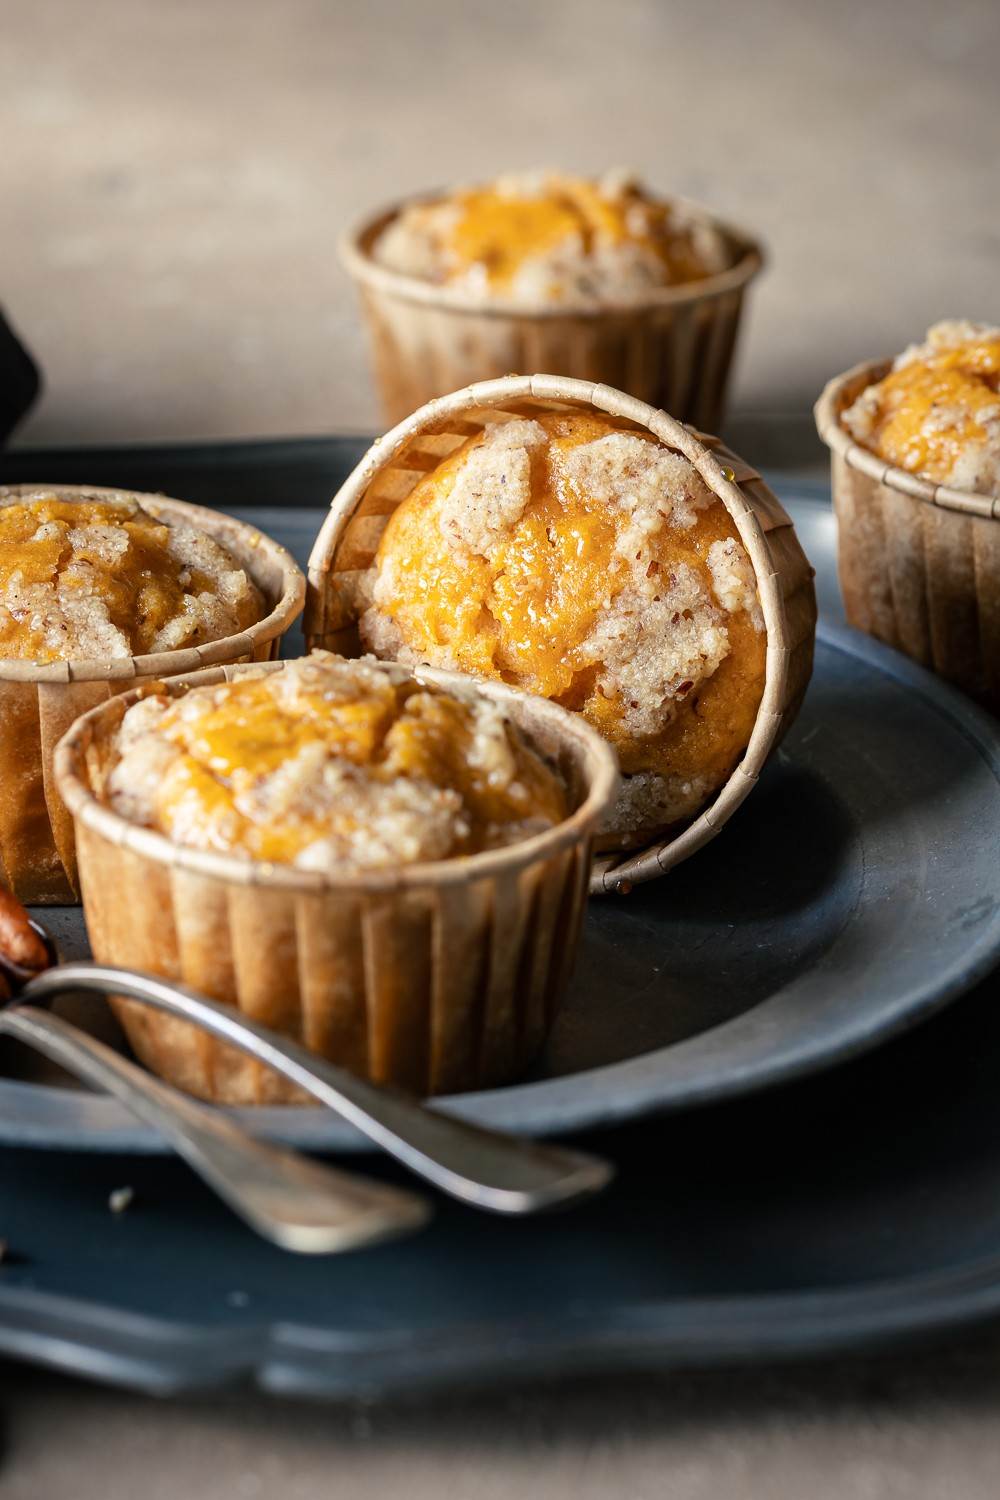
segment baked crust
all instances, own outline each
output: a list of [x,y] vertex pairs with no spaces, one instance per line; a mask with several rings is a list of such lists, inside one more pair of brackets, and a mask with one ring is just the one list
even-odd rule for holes
[[699,281],[729,268],[730,254],[724,237],[712,224],[668,200],[656,198],[626,173],[607,174],[597,181],[550,172],[506,175],[486,185],[457,189],[444,197],[407,204],[383,231],[373,246],[373,258],[388,269],[450,288],[472,304],[570,307],[604,300],[622,304],[642,301],[654,289]]

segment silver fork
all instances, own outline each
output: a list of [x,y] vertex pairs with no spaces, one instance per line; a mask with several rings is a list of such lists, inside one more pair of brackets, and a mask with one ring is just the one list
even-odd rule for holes
[[[413,1231],[426,1222],[431,1211],[426,1200],[408,1191],[333,1169],[293,1152],[254,1139],[224,1114],[195,1102],[59,1016],[28,1003],[80,985],[60,982],[70,966],[55,967],[36,975],[7,960],[0,967],[0,1030],[48,1056],[84,1081],[109,1092],[127,1106],[131,1112],[154,1127],[239,1216],[260,1235],[287,1250],[314,1254],[346,1251]],[[58,959],[50,936],[37,922],[30,923],[53,959]]]
[[278,1034],[180,984],[129,970],[88,962],[74,962],[45,970],[22,989],[22,999],[45,1001],[66,990],[88,990],[127,996],[189,1021],[270,1066],[331,1109],[417,1175],[470,1206],[502,1214],[528,1214],[591,1195],[609,1182],[614,1172],[609,1162],[594,1156],[482,1128],[443,1113],[402,1092],[355,1077]]
[[[85,961],[58,964],[24,981],[13,1009],[0,1012],[0,1025],[32,1001],[45,1006],[55,995],[76,989],[123,995],[193,1023],[271,1067],[317,1099],[424,1180],[473,1207],[502,1214],[524,1215],[587,1197],[603,1188],[613,1178],[613,1166],[601,1158],[479,1127],[432,1108],[402,1092],[358,1078],[233,1010],[180,984],[131,970]],[[53,952],[55,948],[43,927],[33,924]],[[37,1011],[48,1022],[58,1019]]]

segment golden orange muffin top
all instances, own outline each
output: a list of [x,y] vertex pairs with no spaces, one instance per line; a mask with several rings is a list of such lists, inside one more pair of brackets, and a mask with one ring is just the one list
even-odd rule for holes
[[554,825],[568,814],[563,782],[496,705],[473,692],[457,695],[419,684],[409,675],[319,652],[276,672],[193,689],[181,698],[150,696],[129,708],[118,731],[117,758],[105,786],[107,800],[122,816],[160,831],[179,844],[333,873],[344,866],[360,869],[447,858],[508,844]]
[[155,519],[129,497],[64,499],[57,493],[40,491],[0,505],[0,657],[36,660],[111,659],[194,645],[237,633],[262,617],[261,599],[250,579],[223,547],[188,523]]
[[867,387],[842,415],[842,423],[857,441],[891,464],[939,484],[988,495],[1000,493],[1000,328],[960,321],[945,321],[931,327],[923,344],[912,346],[897,358],[889,375]]
[[[749,741],[763,689],[766,641],[753,570],[725,505],[710,491],[689,461],[652,438],[596,413],[569,412],[493,423],[427,474],[391,516],[379,546],[370,585],[372,602],[360,621],[363,642],[379,656],[440,665],[502,679],[579,711],[616,747],[623,769],[633,780],[625,795],[645,804],[660,826],[689,815],[725,780]],[[619,828],[632,815],[620,806],[613,819]]]
[[723,234],[677,204],[654,197],[621,173],[597,181],[549,172],[501,178],[490,184],[459,190],[445,198],[409,204],[380,235],[374,249],[375,259],[393,269],[452,287],[476,299],[518,302],[526,304],[639,299],[652,289],[701,279],[726,268],[729,260]]

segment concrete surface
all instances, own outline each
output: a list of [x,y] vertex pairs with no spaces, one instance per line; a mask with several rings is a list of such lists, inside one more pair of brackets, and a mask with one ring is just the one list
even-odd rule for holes
[[619,163],[638,168],[653,185],[698,197],[761,232],[771,248],[771,269],[755,291],[736,395],[741,407],[806,409],[826,377],[860,358],[898,348],[940,315],[997,316],[1000,7],[995,0],[844,0],[839,6],[808,0],[604,0],[577,1],[387,0],[169,0],[49,0],[36,5],[0,0],[0,298],[45,366],[49,391],[18,441],[39,444],[371,429],[377,422],[350,285],[334,260],[333,241],[345,222],[389,197],[438,182],[549,162],[587,171]]
[[[869,354],[894,350],[942,314],[997,317],[1000,8],[995,0],[812,3],[808,0],[669,0],[606,0],[333,4],[315,0],[50,0],[36,5],[0,0],[0,299],[44,364],[49,388],[17,441],[39,445],[372,429],[377,421],[350,289],[332,254],[344,220],[397,193],[442,180],[549,162],[586,170],[623,162],[760,230],[771,246],[771,268],[755,295],[736,390],[740,410],[805,413],[826,376]],[[7,1500],[124,1500],[424,1496],[697,1500],[982,1500],[997,1495],[1000,1433],[996,1340],[961,1340],[941,1354],[807,1370],[606,1382],[404,1407],[329,1410],[241,1396],[158,1403],[0,1365],[0,1494]]]
[[13,1388],[6,1400],[6,1465],[0,1469],[3,1500],[320,1500],[323,1496],[359,1500],[531,1500],[995,1500],[1000,1459],[1000,1386],[995,1343],[980,1342],[961,1355],[937,1354],[823,1368],[622,1379],[557,1388],[538,1386],[481,1397],[446,1395],[414,1405],[323,1407],[264,1399],[251,1393],[159,1403],[0,1367],[0,1382],[9,1372]]

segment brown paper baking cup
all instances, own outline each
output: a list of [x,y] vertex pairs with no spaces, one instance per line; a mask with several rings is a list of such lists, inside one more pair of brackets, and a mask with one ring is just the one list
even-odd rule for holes
[[[563,775],[574,811],[557,827],[508,847],[445,861],[333,876],[180,847],[112,813],[94,794],[111,756],[110,740],[126,709],[151,688],[140,688],[91,710],[62,740],[55,757],[57,784],[75,822],[85,915],[95,958],[182,981],[364,1076],[427,1094],[498,1085],[521,1075],[542,1045],[568,981],[586,901],[593,832],[615,794],[618,780],[614,754],[576,715],[502,685],[483,683],[478,690],[501,706]],[[120,998],[112,1002],[138,1055],[151,1069],[195,1095],[229,1104],[307,1102],[285,1079],[189,1025]],[[171,696],[254,671],[281,671],[285,662],[258,668],[226,667],[171,680],[162,687]],[[381,670],[447,688],[469,681],[450,673],[381,664]]]
[[488,422],[567,409],[596,409],[636,425],[687,457],[727,507],[755,569],[768,640],[765,688],[750,742],[741,762],[711,804],[681,831],[624,853],[602,854],[595,864],[591,888],[596,893],[620,889],[661,875],[712,839],[752,789],[766,760],[798,710],[811,674],[816,618],[813,572],[803,553],[788,515],[757,472],[715,439],[692,431],[661,411],[611,388],[547,374],[482,382],[429,403],[375,443],[335,496],[310,557],[305,629],[309,644],[356,656],[360,649],[357,621],[367,604],[366,578],[390,515],[428,471]]
[[842,413],[866,387],[889,372],[891,360],[863,364],[829,382],[815,407],[818,432],[831,451],[833,501],[838,523],[838,569],[848,623],[872,635],[947,678],[992,711],[1000,714],[1000,498],[960,491],[936,484],[889,464],[855,442],[840,422]]
[[608,384],[709,431],[720,424],[746,287],[764,264],[761,246],[745,231],[713,219],[701,205],[675,200],[722,234],[731,252],[731,268],[703,280],[655,290],[641,303],[559,307],[522,307],[473,304],[461,292],[379,266],[371,251],[380,234],[411,200],[398,203],[361,222],[339,242],[340,258],[357,286],[369,334],[376,377],[386,420],[394,424],[431,399],[475,382],[500,377],[514,371],[548,370],[561,375]]
[[220,663],[267,660],[276,654],[281,636],[301,613],[306,581],[288,552],[254,527],[214,511],[159,495],[84,486],[28,484],[0,487],[0,507],[36,493],[56,494],[63,499],[134,499],[150,514],[186,521],[225,546],[261,591],[269,613],[242,633],[189,648],[109,661],[85,660],[40,664],[24,660],[0,660],[0,880],[23,902],[30,904],[66,904],[79,899],[72,823],[55,789],[52,770],[53,749],[73,721],[92,707],[144,678],[160,678]]

